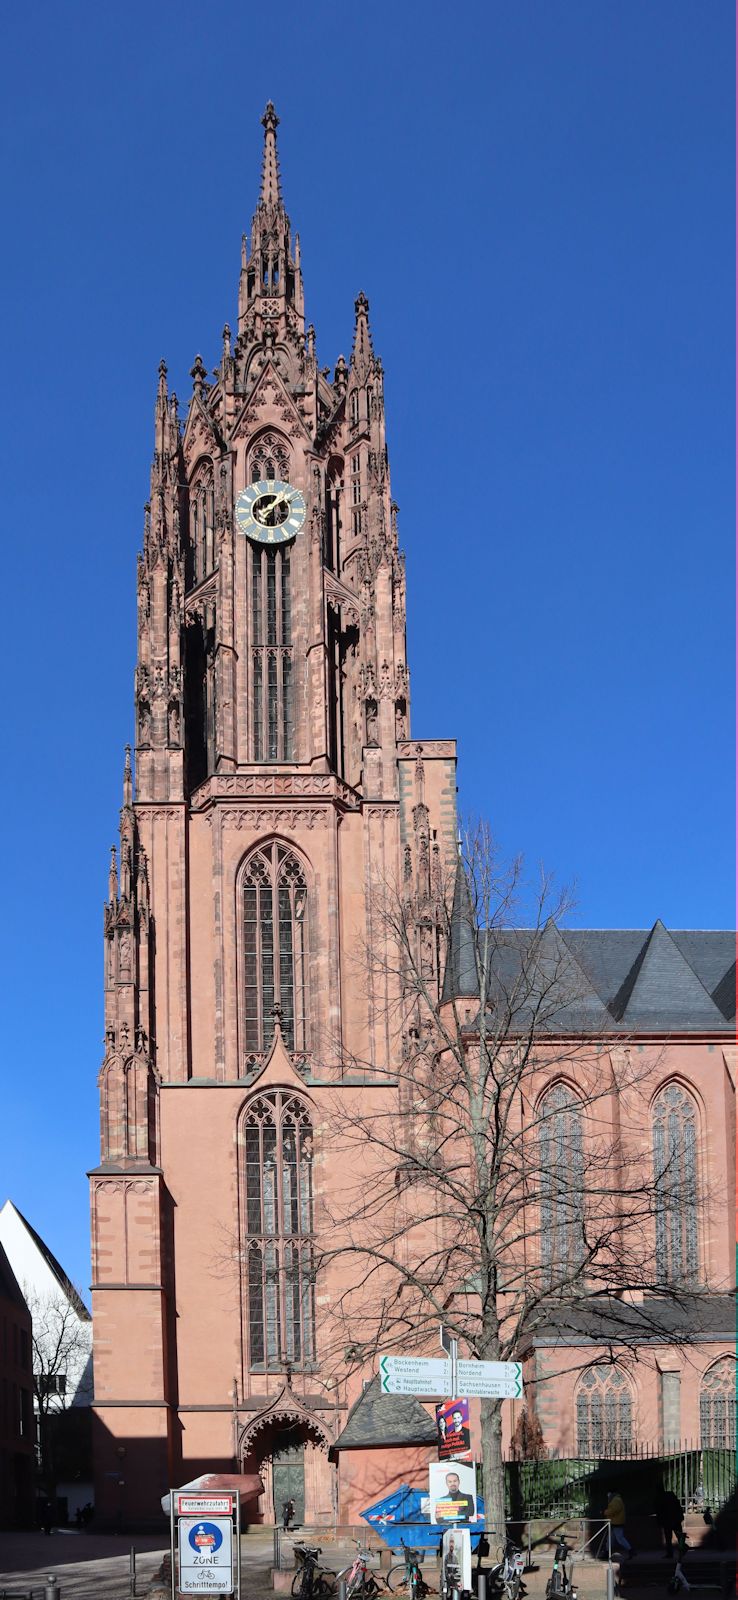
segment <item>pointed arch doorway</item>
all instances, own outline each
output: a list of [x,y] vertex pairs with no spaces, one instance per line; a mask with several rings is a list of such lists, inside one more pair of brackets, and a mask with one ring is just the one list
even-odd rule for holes
[[331,1438],[330,1428],[286,1387],[275,1401],[239,1430],[239,1458],[243,1472],[258,1472],[264,1485],[264,1495],[260,1505],[260,1520],[267,1525],[281,1522],[284,1503],[291,1499],[295,1502],[294,1522],[308,1526],[324,1526],[333,1523],[336,1491],[335,1469],[327,1459]]

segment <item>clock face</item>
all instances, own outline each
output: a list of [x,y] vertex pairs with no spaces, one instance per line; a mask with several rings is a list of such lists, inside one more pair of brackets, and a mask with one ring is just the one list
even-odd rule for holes
[[235,508],[236,521],[240,530],[252,540],[261,544],[281,544],[292,540],[301,529],[305,521],[306,509],[304,497],[301,492],[288,483],[280,480],[262,480],[251,484],[238,495]]

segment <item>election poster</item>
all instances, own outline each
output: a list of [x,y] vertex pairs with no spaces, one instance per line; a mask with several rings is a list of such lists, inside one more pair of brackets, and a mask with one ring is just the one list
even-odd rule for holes
[[472,1570],[471,1539],[469,1529],[465,1527],[455,1527],[444,1532],[442,1540],[442,1565],[446,1594],[454,1591],[472,1593]]
[[453,1400],[445,1401],[436,1407],[436,1417],[438,1436],[438,1456],[440,1461],[454,1459],[468,1462],[472,1461],[469,1409],[469,1402],[466,1397]]
[[429,1484],[430,1518],[436,1525],[473,1524],[477,1518],[476,1495],[476,1472],[474,1464],[455,1461],[431,1462],[429,1466]]

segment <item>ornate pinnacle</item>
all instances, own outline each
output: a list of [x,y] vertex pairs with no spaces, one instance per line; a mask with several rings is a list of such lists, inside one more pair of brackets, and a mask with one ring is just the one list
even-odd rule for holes
[[124,807],[129,807],[132,803],[132,778],[131,755],[131,746],[126,744],[125,749],[123,784],[123,803]]
[[367,297],[362,290],[355,301],[355,329],[352,356],[352,364],[369,359],[373,353],[372,343],[368,317],[369,305]]
[[197,354],[190,374],[193,380],[193,385],[196,393],[201,394],[203,389],[206,377],[206,370],[200,354]]
[[109,874],[109,883],[108,888],[109,900],[111,904],[115,904],[118,896],[118,882],[117,871],[116,848],[114,844],[111,848]]
[[281,192],[276,141],[276,131],[279,121],[273,104],[270,100],[266,107],[262,122],[265,132],[260,201],[268,205],[275,205],[281,203]]

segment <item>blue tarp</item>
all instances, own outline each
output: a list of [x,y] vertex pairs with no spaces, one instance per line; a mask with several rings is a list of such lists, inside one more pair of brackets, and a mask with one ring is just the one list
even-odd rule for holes
[[[428,1493],[403,1483],[397,1490],[360,1512],[360,1516],[374,1529],[391,1549],[401,1551],[401,1542],[425,1549],[437,1549],[443,1534],[449,1527],[450,1523],[438,1524],[430,1523],[428,1513],[421,1512],[421,1503],[428,1505]],[[484,1501],[477,1498],[477,1511],[480,1528],[484,1528]],[[477,1544],[472,1524],[472,1548]]]

